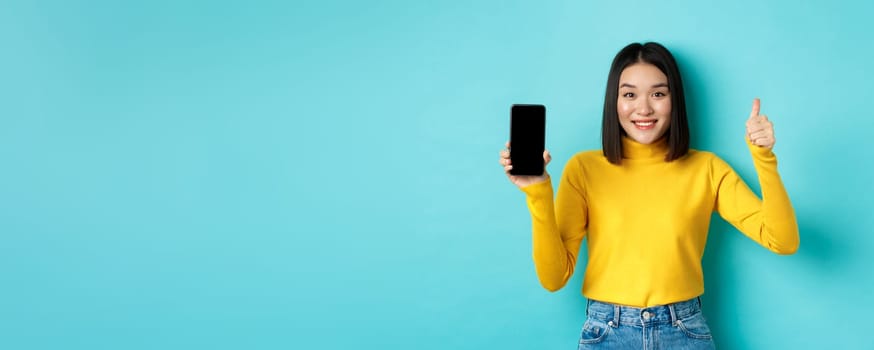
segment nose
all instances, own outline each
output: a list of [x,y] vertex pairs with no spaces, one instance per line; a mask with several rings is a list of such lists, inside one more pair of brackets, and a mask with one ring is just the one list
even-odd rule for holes
[[648,116],[654,113],[654,111],[650,105],[649,100],[644,98],[645,99],[639,99],[636,111],[637,114],[643,116]]

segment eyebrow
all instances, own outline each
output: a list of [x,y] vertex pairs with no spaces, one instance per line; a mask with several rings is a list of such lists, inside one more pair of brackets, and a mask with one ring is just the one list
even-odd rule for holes
[[[668,87],[668,84],[666,83],[659,83],[654,85],[653,84],[652,88],[667,87]],[[622,83],[620,86],[620,88],[626,87],[631,88],[636,88],[636,86],[628,83]]]

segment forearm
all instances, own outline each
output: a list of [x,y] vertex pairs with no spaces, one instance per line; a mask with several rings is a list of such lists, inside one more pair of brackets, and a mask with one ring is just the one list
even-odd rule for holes
[[787,192],[778,173],[776,156],[771,150],[748,144],[753,158],[762,192],[762,204],[760,230],[760,234],[764,244],[771,250],[779,254],[793,254],[799,247],[799,232],[796,217]]
[[531,185],[521,189],[526,193],[526,198],[532,221],[533,258],[537,274],[541,283],[547,290],[555,291],[564,286],[572,273],[574,264],[573,257],[566,248],[557,224],[551,180],[542,183]]

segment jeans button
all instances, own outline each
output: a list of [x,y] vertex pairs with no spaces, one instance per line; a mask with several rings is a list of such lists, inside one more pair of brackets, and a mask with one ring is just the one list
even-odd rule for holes
[[650,312],[646,311],[644,311],[642,315],[644,319],[645,320],[649,320],[651,317],[652,316]]

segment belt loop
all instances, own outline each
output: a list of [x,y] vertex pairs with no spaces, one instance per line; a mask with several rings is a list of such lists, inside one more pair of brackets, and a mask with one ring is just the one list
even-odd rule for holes
[[591,299],[587,299],[586,304],[586,316],[590,315],[589,314],[589,306],[591,305],[592,301]]
[[620,306],[616,304],[614,304],[614,327],[618,327],[619,326],[620,312]]
[[670,311],[671,323],[672,325],[676,325],[678,320],[676,315],[675,308],[673,303],[668,305],[669,313]]
[[703,309],[702,305],[701,298],[700,296],[697,297],[698,303],[698,307],[699,309]]

